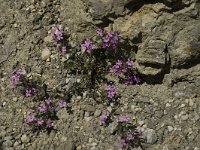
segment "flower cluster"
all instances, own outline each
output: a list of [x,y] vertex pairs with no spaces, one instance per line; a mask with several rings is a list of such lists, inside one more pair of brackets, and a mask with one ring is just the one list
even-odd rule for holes
[[52,99],[49,98],[39,104],[37,107],[33,107],[30,112],[25,121],[26,124],[30,126],[33,126],[40,129],[44,128],[48,129],[52,128],[52,120],[54,119],[55,115],[55,108],[52,102]]
[[137,75],[132,75],[130,76],[129,76],[125,79],[123,81],[125,85],[130,85],[133,84],[131,85],[136,84],[140,84],[141,82],[141,78]]
[[[30,111],[29,110],[29,114],[25,120],[25,123],[30,126],[34,127],[38,129],[51,129],[53,127],[52,124],[53,120],[55,120],[56,116],[56,109],[57,105],[53,102],[52,98],[49,97],[39,103],[36,107],[32,107]],[[62,100],[58,102],[58,106],[61,108],[63,108],[67,107],[67,103],[64,101]]]
[[84,54],[85,52],[90,54],[90,52],[91,54],[93,50],[96,49],[96,45],[94,43],[91,39],[87,38],[84,42],[85,43],[81,44],[81,49]]
[[133,125],[130,120],[130,117],[126,114],[117,116],[113,116],[113,113],[105,112],[104,113],[99,119],[100,125],[105,125],[106,123],[110,123],[107,121],[113,122],[115,121],[117,125],[115,130],[114,133],[114,134],[118,134],[120,135],[120,139],[117,144],[117,147],[124,149],[125,148],[131,149],[135,147],[141,146],[141,144],[143,141],[143,132],[136,127],[138,126]]
[[58,47],[60,47],[60,49],[62,52],[66,52],[67,51],[67,47],[65,42],[63,41],[64,39],[64,31],[62,26],[60,25],[58,26],[56,26],[52,27],[50,34],[50,35],[53,40],[53,44]]
[[122,73],[126,73],[127,72],[127,68],[121,60],[117,60],[113,66],[109,68],[109,72],[112,73],[117,76],[121,75]]
[[107,122],[109,118],[110,114],[107,110],[106,112],[105,112],[100,116],[99,121],[100,125],[105,125]]
[[114,49],[117,48],[117,44],[119,43],[120,37],[118,32],[114,32],[111,31],[107,32],[107,33],[103,35],[103,47],[106,48]]
[[107,96],[107,97],[111,99],[115,97],[117,93],[117,91],[115,87],[111,85],[106,84],[104,89],[105,89]]
[[130,132],[130,131],[122,133],[121,136],[121,138],[117,144],[118,147],[121,148],[132,147],[136,146],[140,146],[141,139],[143,138],[144,134],[143,132],[138,130],[138,129],[133,130],[135,131]]
[[25,91],[25,95],[26,97],[30,97],[34,95],[38,92],[38,89],[35,87],[31,87],[33,88],[27,88]]
[[15,69],[12,74],[14,74],[10,77],[10,81],[13,86],[16,86],[17,84],[20,80],[26,73],[25,69],[23,68],[21,68],[17,70]]
[[133,84],[140,84],[141,82],[141,80],[139,76],[133,73],[134,67],[134,63],[129,57],[128,60],[126,62],[120,61],[122,60],[117,60],[113,66],[109,68],[109,72],[118,77],[122,75],[124,76],[123,80],[122,80],[124,84],[128,85]]
[[116,116],[115,119],[116,123],[124,122],[128,123],[130,119],[128,115],[126,114],[127,115]]

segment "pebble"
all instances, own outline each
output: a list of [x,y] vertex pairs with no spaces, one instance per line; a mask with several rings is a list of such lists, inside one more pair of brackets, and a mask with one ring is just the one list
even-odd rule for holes
[[4,147],[8,148],[12,146],[13,144],[11,140],[5,140],[7,141],[3,142],[3,147]]
[[188,121],[189,115],[185,114],[187,115],[183,115],[181,116],[182,120],[186,121],[187,119]]
[[44,61],[49,59],[51,55],[51,53],[49,49],[47,48],[43,50],[41,54],[41,59],[44,60]]
[[96,109],[94,113],[94,117],[99,117],[101,114],[101,110],[97,109]]
[[151,129],[147,129],[144,131],[144,135],[146,138],[147,143],[152,144],[154,144],[157,140],[157,136],[155,130]]
[[30,142],[30,138],[25,134],[23,135],[22,135],[21,139],[22,143],[29,143]]
[[17,97],[13,97],[13,101],[17,102],[18,100],[18,98]]
[[173,131],[174,130],[172,126],[167,126],[169,132]]

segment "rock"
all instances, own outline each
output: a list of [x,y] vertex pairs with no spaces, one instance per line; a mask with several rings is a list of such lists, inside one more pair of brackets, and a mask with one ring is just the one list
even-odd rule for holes
[[94,117],[99,117],[101,114],[101,110],[97,109],[96,109],[94,113]]
[[41,59],[44,60],[46,60],[50,58],[51,54],[50,50],[47,48],[46,48],[42,51],[41,55]]
[[175,129],[171,126],[167,126],[169,132],[173,131]]
[[175,40],[174,47],[170,55],[171,55],[172,61],[172,67],[175,68],[181,68],[194,65],[198,62],[194,62],[200,59],[200,24],[196,22],[197,23],[193,23],[192,25],[185,28],[179,32]]
[[132,3],[138,0],[122,0],[124,1],[118,0],[114,0],[116,1],[110,0],[85,0],[86,4],[88,7],[90,12],[94,19],[96,19],[100,20],[106,17],[113,17],[113,13],[116,16],[121,16],[130,11],[131,10],[126,9],[126,8],[130,2],[132,6],[133,5],[135,5]]
[[13,144],[11,140],[5,140],[7,141],[3,142],[2,146],[6,148],[8,148],[12,147]]
[[[8,34],[4,41],[4,43],[2,46],[0,43],[0,64],[5,61],[7,60],[7,59],[14,50],[15,52],[16,48],[15,49],[14,45],[17,39],[16,37],[18,37],[16,32],[12,31],[11,30],[11,34],[7,33]],[[1,37],[3,37],[3,34],[1,33],[2,31],[0,33]]]
[[52,37],[51,36],[47,36],[44,38],[44,42],[47,43],[52,43]]
[[81,109],[88,112],[94,112],[95,111],[95,107],[91,105],[89,105],[85,104],[87,105],[83,105],[82,104]]
[[169,60],[166,50],[167,47],[165,42],[161,40],[157,39],[147,39],[140,47],[138,52],[136,56],[136,62],[138,70],[140,73],[148,76],[154,76],[159,74],[162,73],[162,72],[166,66]]
[[67,120],[69,117],[69,115],[66,109],[62,109],[58,111],[57,114],[57,115],[60,120],[67,121]]
[[111,134],[113,134],[116,130],[118,124],[115,122],[113,122],[109,124],[108,128],[108,132]]
[[22,135],[21,139],[22,143],[29,143],[30,142],[30,138],[25,134],[23,135]]
[[146,129],[144,132],[144,137],[146,138],[147,142],[147,143],[152,144],[154,144],[157,140],[157,136],[155,130],[151,129]]
[[75,150],[75,146],[72,142],[66,141],[68,142],[64,142],[58,145],[55,150]]

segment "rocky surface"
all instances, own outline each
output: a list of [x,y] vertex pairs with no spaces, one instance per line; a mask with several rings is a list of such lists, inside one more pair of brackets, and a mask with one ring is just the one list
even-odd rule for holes
[[[28,98],[24,98],[20,93],[18,89],[11,89],[8,79],[12,68],[18,61],[25,66],[29,66],[34,73],[40,74],[51,89],[55,89],[64,90],[70,87],[63,83],[74,82],[67,77],[62,63],[69,56],[63,56],[56,50],[52,49],[44,54],[43,50],[46,50],[46,44],[49,40],[47,36],[49,30],[53,24],[61,24],[65,26],[65,30],[70,34],[70,43],[77,45],[87,36],[93,35],[96,25],[108,29],[112,29],[120,32],[123,40],[131,45],[128,49],[135,59],[139,71],[146,80],[145,84],[132,86],[118,85],[119,92],[122,92],[121,105],[117,110],[121,113],[128,113],[132,119],[132,121],[144,129],[146,141],[145,148],[149,150],[196,150],[200,149],[200,145],[199,141],[200,137],[200,96],[199,92],[200,88],[200,18],[199,14],[200,8],[200,2],[197,0],[159,0],[154,2],[145,0],[141,1],[133,0],[69,0],[65,1],[55,0],[45,0],[41,1],[33,0],[8,1],[0,0],[0,102],[0,149],[5,150],[22,150],[26,149],[31,150],[40,149],[95,150],[115,150],[118,137],[111,134],[114,127],[114,124],[107,128],[99,126],[98,118],[105,109],[109,110],[113,107],[106,108],[102,105],[86,101],[83,97],[73,97],[72,102],[73,114],[69,114],[66,110],[62,109],[58,111],[59,120],[54,125],[56,130],[48,134],[44,132],[36,133],[28,132],[24,126],[23,122],[27,108],[31,106],[32,101]],[[150,83],[154,80],[154,84]]]

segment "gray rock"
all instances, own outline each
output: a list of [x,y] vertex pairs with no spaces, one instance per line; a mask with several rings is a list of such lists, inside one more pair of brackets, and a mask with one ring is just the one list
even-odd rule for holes
[[109,124],[108,128],[108,132],[111,134],[113,134],[116,130],[118,124],[115,122],[113,122]]
[[154,76],[160,74],[164,69],[168,61],[168,55],[166,52],[167,45],[166,44],[164,41],[154,38],[156,39],[147,39],[140,47],[138,52],[136,56],[136,60],[138,71],[143,74],[149,76],[147,75]]
[[101,113],[101,110],[100,109],[96,109],[94,113],[94,117],[99,117]]
[[199,60],[200,58],[200,24],[196,22],[195,24],[195,21],[192,25],[185,28],[179,32],[176,38],[174,45],[174,47],[170,55],[171,55],[172,61],[172,67],[177,68],[181,68],[187,66],[191,66],[195,65],[195,61]]
[[2,146],[6,148],[12,147],[13,144],[11,140],[5,140],[7,141],[3,142]]
[[68,121],[67,120],[69,117],[69,115],[66,109],[62,109],[58,111],[57,114],[58,118],[64,121]]
[[175,129],[171,126],[167,126],[169,132],[173,131]]
[[69,142],[65,142],[61,143],[57,148],[56,146],[56,150],[75,150],[75,145],[71,142],[67,141]]
[[152,144],[154,144],[157,140],[157,136],[155,130],[151,129],[147,129],[144,131],[144,135],[147,141],[147,143]]
[[[16,37],[17,37],[15,32],[13,30],[12,34],[8,35],[7,38],[6,37],[3,45],[0,45],[0,63],[1,63],[7,60],[7,59],[14,50],[17,50],[14,48],[14,44],[16,41]],[[0,35],[1,37],[1,32]]]
[[131,10],[126,9],[126,6],[131,2],[138,1],[136,0],[105,0],[84,0],[89,8],[89,10],[94,19],[103,19],[105,17],[112,17],[114,15],[119,16],[123,15],[129,11]]
[[30,138],[25,134],[23,135],[22,135],[21,139],[22,143],[29,143],[30,142]]

